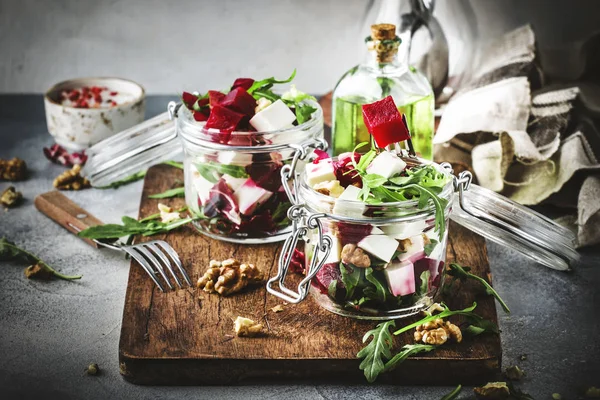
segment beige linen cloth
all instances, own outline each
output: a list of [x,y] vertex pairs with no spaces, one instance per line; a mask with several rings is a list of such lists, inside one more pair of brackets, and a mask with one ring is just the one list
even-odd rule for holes
[[550,204],[557,205],[562,216],[556,220],[576,232],[579,247],[600,243],[600,134],[598,128],[600,121],[600,63],[595,50],[600,48],[600,34],[593,35],[580,42],[560,49],[536,49],[534,33],[530,26],[524,26],[487,45],[474,61],[470,80],[447,104],[434,140],[436,160],[467,164],[474,172],[479,184],[525,205]]

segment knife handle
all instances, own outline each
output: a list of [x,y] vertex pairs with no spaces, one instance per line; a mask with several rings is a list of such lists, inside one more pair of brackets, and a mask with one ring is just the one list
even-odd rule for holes
[[[37,196],[34,201],[36,208],[41,212],[72,233],[76,234],[81,231],[90,227],[103,224],[102,222],[58,191],[52,191]],[[97,243],[90,239],[87,239],[81,238],[95,248],[99,247]]]

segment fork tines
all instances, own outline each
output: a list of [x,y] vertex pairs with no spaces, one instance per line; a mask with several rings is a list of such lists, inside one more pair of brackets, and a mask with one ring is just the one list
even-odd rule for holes
[[[164,287],[157,276],[157,271],[171,291],[174,287],[165,271],[165,267],[180,289],[186,284],[192,287],[192,282],[184,269],[180,260],[174,249],[167,243],[163,241],[154,240],[129,246],[121,247],[141,265],[161,291],[165,291]],[[182,282],[172,264],[175,264],[185,282]]]

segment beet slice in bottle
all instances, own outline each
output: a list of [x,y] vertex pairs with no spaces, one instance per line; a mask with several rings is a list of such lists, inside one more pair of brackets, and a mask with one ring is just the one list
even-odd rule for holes
[[400,142],[411,138],[409,132],[403,121],[401,113],[398,110],[391,96],[388,96],[383,99],[370,104],[366,104],[362,106],[363,117],[366,126],[369,132],[374,138],[377,144],[380,148],[384,148],[390,144]]
[[239,87],[244,89],[247,90],[251,87],[254,82],[254,79],[248,78],[237,78],[234,82],[231,88],[232,90],[235,89]]

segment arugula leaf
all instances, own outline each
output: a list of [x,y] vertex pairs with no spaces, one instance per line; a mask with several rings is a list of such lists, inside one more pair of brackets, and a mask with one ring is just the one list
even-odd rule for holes
[[375,150],[371,149],[361,157],[361,158],[356,166],[356,170],[361,174],[362,174],[366,173],[366,169],[377,155],[377,153]]
[[100,189],[115,189],[120,187],[131,183],[142,179],[145,177],[147,171],[143,170],[145,171],[140,171],[136,173],[126,177],[121,180],[113,182],[108,185],[102,186],[96,186],[93,188]]
[[[346,299],[351,298],[355,290],[359,283],[361,275],[361,269],[354,266],[350,267],[346,267],[343,263],[340,262],[339,267],[340,267],[341,279],[346,289]],[[350,269],[350,272],[347,270]]]
[[337,290],[337,280],[332,280],[328,288],[328,294],[331,298],[335,299],[336,298]]
[[474,302],[473,305],[462,310],[458,310],[454,311],[450,310],[446,305],[442,303],[441,306],[445,309],[437,314],[430,316],[425,317],[422,319],[406,326],[394,332],[394,335],[398,335],[414,328],[425,323],[432,321],[439,318],[446,318],[455,315],[461,315],[470,316],[474,315],[479,318],[482,318],[472,312],[477,306],[477,302]]
[[391,348],[393,344],[393,338],[389,332],[390,327],[395,327],[395,321],[391,320],[378,324],[376,328],[369,331],[365,334],[362,340],[365,344],[371,335],[373,338],[371,342],[357,353],[357,358],[363,359],[359,367],[363,371],[366,378],[369,383],[374,382],[379,374],[384,371],[385,365],[382,358],[389,359],[391,356]]
[[296,104],[295,109],[296,118],[299,125],[302,124],[307,121],[310,120],[312,115],[317,109],[307,104]]
[[450,263],[450,269],[447,273],[455,279],[459,279],[464,282],[468,279],[472,279],[477,281],[481,283],[485,288],[487,294],[492,295],[500,304],[504,311],[508,314],[511,312],[507,305],[493,287],[484,279],[480,277],[469,272],[471,268],[467,267],[463,267],[458,264],[454,263]]
[[290,77],[284,80],[278,80],[273,77],[267,78],[259,81],[255,81],[252,85],[247,91],[250,94],[254,94],[255,91],[259,89],[268,88],[272,87],[275,84],[282,84],[291,82],[295,78],[296,72],[295,68]]
[[109,224],[94,226],[86,229],[78,233],[78,236],[91,239],[116,239],[127,236],[140,234],[146,236],[164,233],[177,228],[188,223],[197,218],[186,218],[166,223],[152,219],[153,220],[138,221],[129,217],[122,217],[123,225],[115,224]]
[[386,363],[383,372],[387,372],[395,368],[399,364],[406,360],[410,356],[422,352],[427,352],[435,350],[437,346],[424,344],[407,344],[400,349],[402,350]]
[[443,396],[441,400],[454,400],[460,393],[462,389],[462,385],[459,384],[456,388],[449,393],[444,396]]
[[366,175],[362,177],[363,181],[363,184],[372,189],[372,188],[376,188],[381,186],[387,182],[387,178],[377,174],[366,174]]
[[181,187],[177,188],[171,189],[161,193],[150,195],[147,197],[154,199],[159,199],[177,197],[184,197],[185,195],[185,189],[184,187]]
[[366,288],[363,292],[369,297],[377,300],[383,303],[387,302],[386,301],[388,292],[386,289],[377,278],[373,276],[374,270],[370,267],[365,269],[365,279],[375,287],[375,291],[371,288]]
[[198,171],[204,178],[208,180],[212,183],[216,183],[218,179],[214,173],[227,174],[235,178],[248,178],[249,176],[244,167],[236,165],[227,165],[221,164],[214,162],[210,161],[205,163],[199,163],[195,164]]
[[271,101],[272,102],[274,102],[280,99],[280,96],[276,94],[272,91],[268,89],[258,89],[253,93],[253,97],[256,99],[261,98],[265,98]]
[[0,238],[0,261],[12,261],[37,265],[41,268],[41,273],[46,273],[61,279],[70,281],[73,280],[81,279],[82,275],[72,276],[61,274],[45,262],[35,255],[15,245],[14,243],[3,237],[4,238]]
[[429,257],[439,242],[436,239],[430,238],[430,242],[424,246],[424,251],[427,257]]

